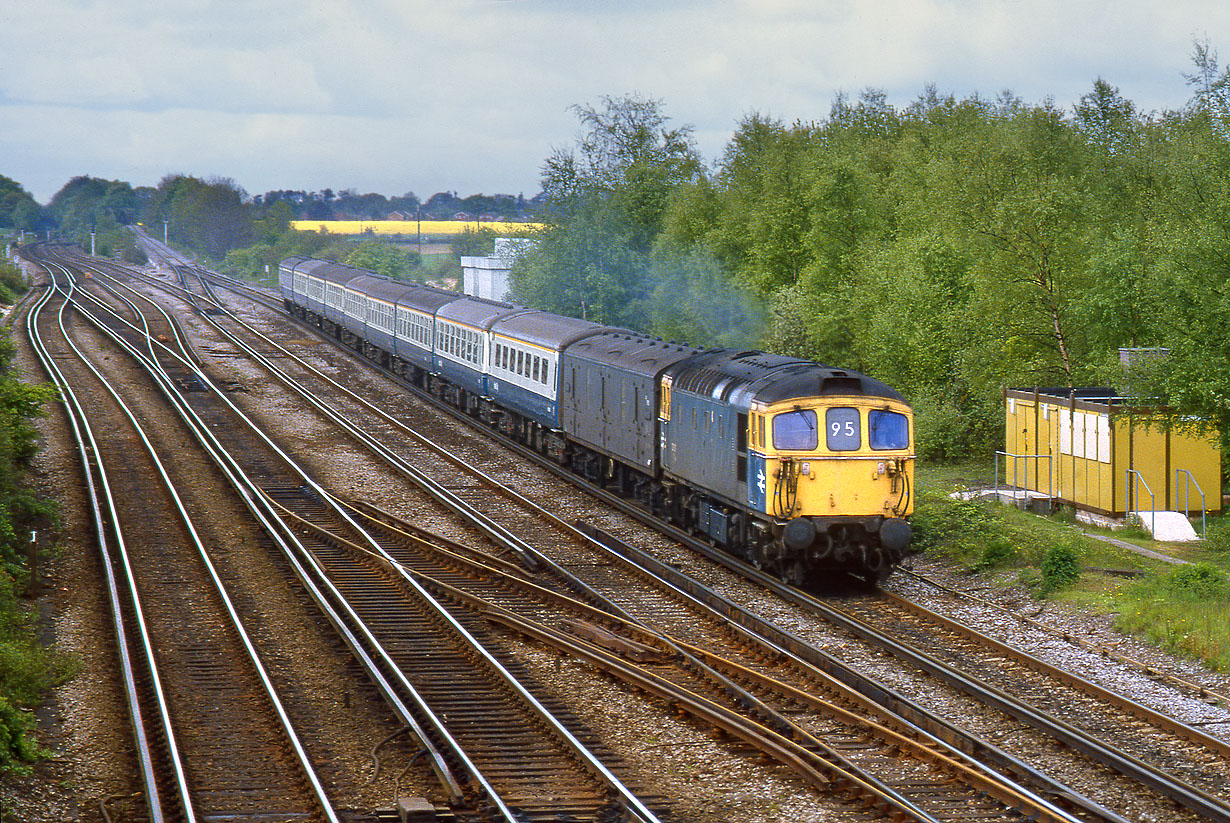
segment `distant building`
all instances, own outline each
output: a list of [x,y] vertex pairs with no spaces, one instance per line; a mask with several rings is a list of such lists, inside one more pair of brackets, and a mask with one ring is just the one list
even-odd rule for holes
[[536,241],[524,238],[496,238],[493,256],[464,256],[460,258],[463,274],[463,290],[465,294],[490,300],[507,301],[510,289],[509,274],[512,266],[519,255]]

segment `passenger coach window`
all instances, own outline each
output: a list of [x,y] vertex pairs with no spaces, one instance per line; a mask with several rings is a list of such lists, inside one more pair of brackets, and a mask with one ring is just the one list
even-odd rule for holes
[[850,451],[859,449],[861,445],[860,417],[858,409],[846,407],[836,407],[826,410],[827,445],[830,451]]
[[817,416],[813,409],[782,413],[774,416],[772,422],[773,448],[784,450],[814,450],[818,445]]
[[869,444],[872,449],[879,450],[889,450],[906,449],[909,445],[909,425],[908,418],[902,414],[885,410],[873,410],[868,413]]

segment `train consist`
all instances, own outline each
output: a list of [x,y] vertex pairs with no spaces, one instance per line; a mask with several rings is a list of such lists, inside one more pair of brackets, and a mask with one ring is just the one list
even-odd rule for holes
[[702,350],[595,323],[391,279],[329,261],[295,257],[281,263],[278,282],[286,310],[420,388],[601,487],[635,501],[662,520],[688,530],[790,582],[801,584],[825,575],[850,574],[872,581],[886,577],[909,549],[914,463],[912,412],[901,396],[887,385],[859,373],[758,351]]

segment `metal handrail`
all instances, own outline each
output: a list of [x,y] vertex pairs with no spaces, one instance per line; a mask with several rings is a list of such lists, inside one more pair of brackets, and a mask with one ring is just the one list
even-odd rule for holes
[[[997,501],[999,494],[999,459],[1000,455],[1013,459],[1013,487],[1018,488],[1017,482],[1018,478],[1018,468],[1020,459],[1039,459],[1044,458],[1048,460],[1048,496],[1052,501],[1054,497],[1053,474],[1053,454],[1017,454],[997,450],[995,454],[994,489]],[[1021,504],[1021,508],[1025,508],[1028,501],[1027,495]]]
[[[1125,501],[1126,510],[1130,513],[1137,510],[1132,505],[1133,500],[1138,498],[1140,484],[1148,491],[1151,501],[1151,521],[1150,532],[1155,531],[1156,521],[1156,503],[1154,493],[1138,470],[1126,469],[1126,483],[1125,490],[1126,494]],[[1134,488],[1132,480],[1132,475],[1136,475],[1136,485]]]
[[1207,536],[1207,501],[1204,493],[1201,487],[1194,477],[1190,470],[1182,469],[1176,469],[1176,492],[1179,481],[1179,475],[1186,475],[1186,480],[1184,488],[1184,510],[1185,514],[1190,520],[1190,487],[1194,483],[1201,496],[1201,516],[1202,520],[1201,537]]

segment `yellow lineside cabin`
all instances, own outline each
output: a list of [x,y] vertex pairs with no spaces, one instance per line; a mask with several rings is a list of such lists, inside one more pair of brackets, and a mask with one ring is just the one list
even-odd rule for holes
[[[1042,388],[1006,390],[1005,455],[1001,455],[1001,478],[1006,484],[1052,497],[1056,502],[1112,517],[1123,517],[1130,510],[1215,511],[1221,510],[1221,453],[1215,434],[1168,425],[1164,417],[1143,408],[1109,388]],[[1129,478],[1134,496],[1129,510]]]

